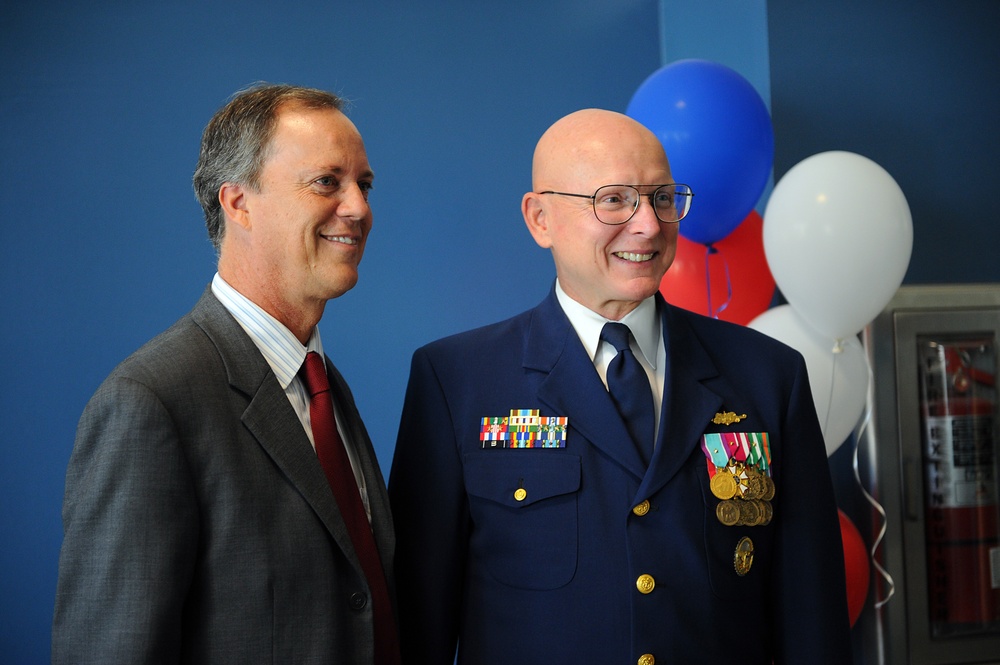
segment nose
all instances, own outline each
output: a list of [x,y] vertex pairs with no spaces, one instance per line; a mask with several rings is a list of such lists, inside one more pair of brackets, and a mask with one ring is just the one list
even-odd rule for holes
[[651,236],[660,232],[660,222],[656,214],[649,196],[644,195],[639,197],[638,206],[635,212],[628,223],[629,231],[633,233],[640,233]]
[[370,208],[366,192],[359,183],[354,183],[347,187],[338,207],[338,215],[345,217],[356,219],[361,219],[370,214]]

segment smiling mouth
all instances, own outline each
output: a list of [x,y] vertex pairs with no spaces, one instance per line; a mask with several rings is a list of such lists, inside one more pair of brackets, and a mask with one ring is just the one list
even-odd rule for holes
[[615,252],[614,255],[626,261],[630,262],[639,263],[648,261],[652,259],[655,253],[642,254],[629,252]]
[[321,237],[327,240],[332,242],[336,242],[349,245],[357,245],[358,243],[357,239],[347,236],[330,236],[322,235]]

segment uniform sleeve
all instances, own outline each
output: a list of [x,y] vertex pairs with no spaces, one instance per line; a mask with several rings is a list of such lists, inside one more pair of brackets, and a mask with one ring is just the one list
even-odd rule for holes
[[823,437],[817,418],[804,362],[799,357],[782,436],[784,447],[774,469],[781,469],[780,501],[775,508],[775,516],[780,515],[773,575],[778,588],[774,589],[775,663],[807,663],[836,665],[853,662],[846,592],[845,569],[837,508]]
[[404,665],[451,665],[454,661],[462,605],[464,570],[469,530],[468,505],[453,423],[447,398],[427,354],[418,350],[413,359],[389,481],[389,493],[397,534],[396,573],[397,577],[402,655]]
[[129,379],[111,377],[101,387],[83,412],[68,470],[63,510],[64,540],[61,551],[53,629],[52,662],[58,664],[171,663],[180,660],[182,612],[193,571],[199,532],[197,507],[189,469],[181,449],[175,426],[159,399],[148,387]]

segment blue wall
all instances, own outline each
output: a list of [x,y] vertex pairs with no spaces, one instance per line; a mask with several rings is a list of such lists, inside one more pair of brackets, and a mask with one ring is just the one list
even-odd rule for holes
[[934,0],[841,0],[835,3],[794,0],[768,0],[772,114],[775,131],[775,174],[778,178],[802,159],[825,150],[850,150],[874,160],[892,175],[906,195],[913,217],[915,242],[905,283],[1000,282],[1000,224],[997,220],[997,184],[1000,179],[1000,39],[1000,4],[994,0],[961,0],[945,3]]
[[357,288],[329,305],[321,327],[327,350],[351,383],[386,472],[389,466],[411,353],[417,346],[440,336],[511,315],[541,300],[554,276],[550,257],[533,243],[519,214],[520,196],[529,188],[531,151],[542,130],[563,114],[588,105],[624,110],[635,88],[660,65],[657,0],[470,3],[454,0],[358,2],[218,2],[130,0],[83,3],[43,0],[5,4],[0,13],[0,194],[0,345],[4,349],[0,403],[4,452],[0,481],[0,662],[46,663],[61,529],[59,505],[77,418],[90,394],[117,362],[190,308],[214,273],[214,258],[190,184],[203,125],[232,92],[256,80],[299,83],[337,91],[353,100],[352,116],[365,138],[376,178],[373,200],[375,222]]

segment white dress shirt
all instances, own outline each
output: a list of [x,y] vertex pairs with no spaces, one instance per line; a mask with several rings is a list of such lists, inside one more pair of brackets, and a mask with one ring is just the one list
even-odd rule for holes
[[[236,290],[216,272],[211,287],[213,293],[220,302],[233,316],[261,352],[273,372],[301,423],[310,442],[315,450],[309,407],[310,398],[298,373],[304,362],[307,352],[314,351],[325,359],[318,327],[314,329],[307,344],[303,345],[287,327]],[[370,521],[371,515],[365,481],[351,440],[343,425],[343,416],[338,404],[334,399],[337,427],[349,458],[365,509]]]
[[[627,325],[632,333],[630,346],[635,356],[645,371],[650,383],[654,404],[655,437],[659,434],[660,417],[662,406],[666,359],[661,320],[656,310],[655,298],[651,296],[643,301],[631,312],[621,319],[620,323]],[[585,348],[606,388],[608,366],[617,353],[614,347],[600,338],[604,325],[611,320],[600,315],[574,300],[564,292],[557,278],[556,285],[556,294],[558,301]]]

